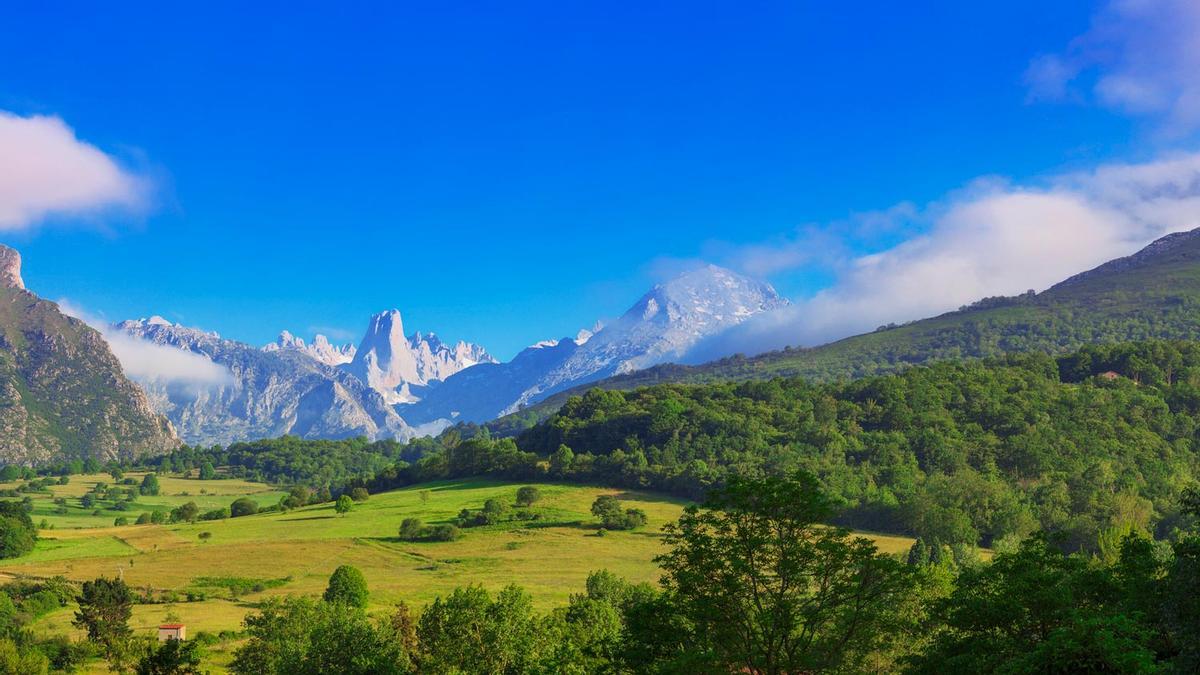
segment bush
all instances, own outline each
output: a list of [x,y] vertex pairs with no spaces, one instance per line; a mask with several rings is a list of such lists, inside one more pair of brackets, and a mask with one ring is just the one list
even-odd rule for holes
[[151,473],[145,476],[142,481],[139,488],[140,494],[147,496],[157,496],[160,492],[160,485],[157,477],[155,474]]
[[37,532],[28,513],[20,503],[12,502],[0,502],[0,558],[10,558],[25,555],[33,549],[37,539]]
[[256,502],[248,497],[240,497],[231,504],[230,509],[231,517],[239,517],[258,514],[259,508]]
[[450,524],[442,524],[431,527],[426,538],[431,541],[442,542],[450,542],[459,539],[461,535],[459,528]]
[[356,502],[362,502],[367,500],[369,496],[368,490],[364,487],[355,487],[349,493],[352,500]]
[[135,524],[140,525],[150,524],[152,521],[151,519],[152,517],[150,512],[142,512],[138,517],[135,522]]
[[230,511],[224,508],[218,508],[206,512],[200,516],[200,520],[208,521],[226,519],[230,517]]
[[518,489],[516,496],[516,504],[519,506],[527,507],[540,500],[541,497],[539,488],[532,486],[524,486]]
[[426,536],[426,529],[420,519],[416,518],[407,518],[403,520],[399,529],[399,538],[405,541],[418,541]]
[[120,527],[128,525],[129,521],[127,517],[123,516],[118,516],[114,521],[114,526]]

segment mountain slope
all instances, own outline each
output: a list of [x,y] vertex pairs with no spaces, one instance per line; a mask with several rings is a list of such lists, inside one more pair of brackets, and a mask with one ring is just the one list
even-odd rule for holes
[[231,371],[233,383],[209,386],[182,386],[153,381],[142,381],[156,407],[168,416],[187,442],[201,444],[226,443],[291,434],[305,438],[344,438],[358,436],[407,439],[413,433],[381,396],[349,374],[318,362],[306,353],[292,349],[265,351],[209,333],[153,318],[119,323],[114,328],[136,338],[200,354]]
[[[1200,339],[1200,229],[1165,236],[1133,255],[1109,262],[1057,284],[1042,293],[984,299],[960,310],[898,326],[890,326],[814,348],[793,348],[750,357],[736,356],[696,366],[662,365],[596,382],[589,386],[623,390],[660,383],[698,383],[731,380],[764,379],[777,376],[801,376],[818,382],[890,372],[935,360],[994,356],[1006,353],[1032,351],[1059,354],[1090,344],[1150,339]],[[524,414],[532,420],[545,416],[588,387],[579,387],[554,395]]]
[[20,277],[20,256],[16,251],[0,245],[0,464],[34,464],[57,460],[93,457],[102,461],[165,453],[180,445],[168,421],[154,412],[142,391],[125,377],[120,364],[98,332],[76,319],[64,315],[54,303],[42,299],[25,289]]

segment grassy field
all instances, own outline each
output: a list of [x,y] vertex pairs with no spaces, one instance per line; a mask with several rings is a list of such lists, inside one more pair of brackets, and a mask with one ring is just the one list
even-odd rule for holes
[[[320,595],[337,565],[354,564],[365,573],[371,589],[371,611],[383,613],[401,600],[417,608],[460,585],[479,584],[493,590],[514,582],[528,590],[541,610],[565,604],[570,594],[582,591],[588,572],[603,568],[635,581],[655,581],[659,573],[652,559],[662,551],[660,528],[680,514],[683,502],[647,493],[554,484],[539,485],[543,497],[533,508],[539,519],[466,529],[461,540],[445,543],[409,543],[395,536],[402,519],[415,516],[428,524],[450,522],[463,508],[479,509],[488,498],[498,497],[511,504],[520,485],[481,480],[433,483],[372,496],[347,515],[337,515],[329,504],[239,518],[174,525],[111,526],[115,515],[137,518],[138,510],[93,515],[77,501],[96,481],[113,482],[109,475],[73,476],[69,485],[54,486],[52,495],[34,495],[34,522],[44,519],[55,528],[42,530],[36,549],[28,556],[0,563],[0,575],[41,577],[60,575],[78,581],[118,575],[137,590],[172,591],[181,595],[177,602],[136,606],[132,624],[139,632],[148,633],[170,613],[180,618],[192,632],[235,630],[258,601],[276,594]],[[162,495],[137,499],[134,509],[168,509],[193,500],[204,510],[225,506],[245,494],[264,504],[276,503],[283,493],[266,486],[242,481],[161,478]],[[614,494],[648,514],[648,527],[632,532],[609,532],[600,537],[589,506],[600,494]],[[71,625],[72,607],[40,619],[37,630],[80,636]],[[911,539],[872,535],[883,551],[907,551]],[[68,514],[55,514],[54,497],[67,497]]]

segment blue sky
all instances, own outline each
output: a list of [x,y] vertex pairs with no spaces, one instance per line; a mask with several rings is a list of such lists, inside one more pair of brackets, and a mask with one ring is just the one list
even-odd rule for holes
[[[0,40],[0,109],[19,117],[54,116],[139,181],[136,207],[50,211],[0,230],[0,239],[24,252],[27,284],[46,298],[64,298],[110,320],[155,314],[259,344],[283,330],[358,338],[371,312],[397,306],[409,328],[482,343],[502,358],[539,339],[562,335],[621,312],[674,263],[704,258],[764,276],[789,298],[805,299],[839,281],[839,268],[801,254],[764,267],[754,252],[822,251],[812,233],[832,235],[849,260],[940,227],[941,207],[984,175],[1052,191],[1070,176],[1115,162],[1142,163],[1191,148],[1194,128],[1166,103],[1139,107],[1094,80],[1139,65],[1096,61],[1077,45],[1110,10],[1103,3],[998,3],[874,4],[849,10],[826,3],[483,3],[291,4],[245,10],[234,4],[122,3],[21,3],[7,8]],[[900,205],[902,225],[863,230],[863,216]]]

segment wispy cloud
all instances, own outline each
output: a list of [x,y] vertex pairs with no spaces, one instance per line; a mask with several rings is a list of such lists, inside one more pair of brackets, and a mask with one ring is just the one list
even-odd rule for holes
[[140,211],[147,206],[150,182],[120,166],[114,159],[94,146],[78,139],[72,129],[58,117],[36,115],[24,117],[0,110],[0,231],[17,231],[30,229],[55,216],[88,217],[111,211]]
[[140,339],[113,328],[110,323],[84,310],[68,300],[59,300],[58,305],[64,313],[79,319],[100,332],[120,362],[126,375],[135,381],[160,384],[176,387],[199,388],[209,388],[233,383],[233,376],[229,370],[200,354]]
[[[873,329],[880,325],[911,320],[945,312],[986,296],[1017,294],[1029,289],[1042,290],[1065,277],[1134,251],[1162,234],[1200,227],[1200,154],[1187,154],[1139,164],[1107,164],[1092,171],[1054,176],[1036,185],[1018,185],[995,179],[982,180],[921,209],[905,206],[911,223],[923,227],[923,233],[879,253],[835,259],[835,282],[827,288],[783,310],[762,316],[701,346],[689,360],[703,360],[736,352],[756,353],[789,345],[810,346]],[[759,243],[745,248],[749,255],[762,257],[769,247]]]
[[1089,30],[1076,38],[1059,53],[1047,54],[1034,59],[1025,75],[1032,100],[1094,102],[1132,116],[1152,119],[1167,135],[1182,136],[1200,128],[1200,4],[1193,0],[1112,0],[1094,16]]

